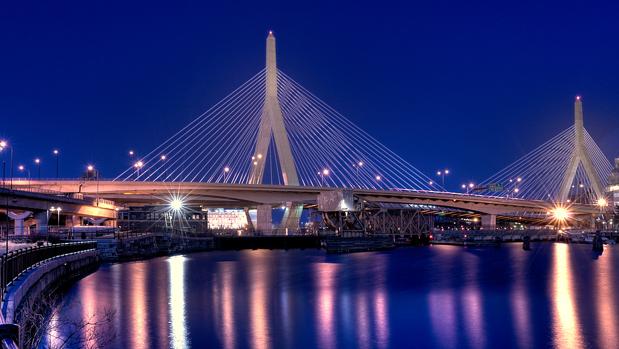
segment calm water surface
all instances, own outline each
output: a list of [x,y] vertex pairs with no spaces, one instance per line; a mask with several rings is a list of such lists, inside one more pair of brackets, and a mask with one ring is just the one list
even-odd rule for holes
[[[619,344],[619,246],[607,247],[602,256],[593,256],[590,245],[536,244],[531,251],[523,251],[518,243],[494,248],[468,249],[450,246],[437,246],[343,255],[328,255],[318,250],[258,250],[212,252],[160,258],[144,261],[102,266],[98,271],[81,280],[70,289],[61,308],[60,317],[77,320],[100,314],[106,309],[117,309],[112,324],[117,334],[110,348],[371,348],[520,348],[543,347],[577,348],[584,347],[616,348]],[[67,334],[53,333],[60,337]]]

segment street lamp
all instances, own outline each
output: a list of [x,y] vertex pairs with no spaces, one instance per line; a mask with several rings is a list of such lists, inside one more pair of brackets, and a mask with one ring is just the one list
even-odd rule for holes
[[60,216],[62,209],[61,207],[57,207],[57,208],[52,206],[50,209],[50,211],[55,212],[57,212],[57,229],[59,232],[60,222]]
[[[0,140],[0,152],[3,152],[5,149],[10,148],[10,188],[12,191],[13,187],[13,147],[5,140]],[[5,168],[6,164],[4,160],[3,161],[3,186],[5,185],[4,180],[5,182]],[[8,197],[7,195],[7,199],[8,201]]]
[[34,161],[37,167],[38,177],[39,180],[41,177],[40,165],[41,161],[39,158],[35,158],[35,160]]
[[137,173],[137,177],[141,176],[140,175],[140,170],[144,165],[144,163],[140,160],[138,161],[134,164],[135,169],[136,167]]
[[449,174],[450,173],[449,169],[445,169],[443,170],[438,170],[437,172],[437,176],[441,177],[442,181],[442,186],[446,185],[445,184],[445,176]]
[[230,171],[230,168],[227,166],[225,166],[223,172],[224,170],[224,183],[227,183],[227,176]]
[[59,150],[54,148],[53,153],[56,159],[56,177],[58,180],[59,176]]
[[470,190],[472,190],[474,187],[475,186],[472,182],[467,185],[468,184],[462,184],[461,187],[463,190],[466,190],[466,194],[469,194]]
[[94,178],[96,181],[96,206],[99,206],[99,174],[97,170],[96,171],[93,165],[88,165],[87,168],[87,178]]
[[168,178],[166,178],[167,170],[167,165],[166,161],[167,157],[166,155],[162,155],[161,154],[160,159],[163,163],[163,173],[164,177],[163,179],[164,181]]
[[[9,230],[9,218],[8,214],[9,210],[9,197],[10,191],[6,196],[5,208],[6,210],[6,248],[5,253],[8,254]],[[2,167],[2,183],[3,189],[6,189],[6,162],[3,158]],[[8,142],[4,140],[0,140],[0,152],[4,152],[9,146]],[[13,148],[11,147],[11,151],[10,155],[11,177],[11,190],[12,188],[12,181],[13,159]]]
[[355,167],[356,171],[356,175],[357,183],[359,180],[360,169],[364,166],[364,162],[362,161],[358,161],[357,163],[352,166]]
[[321,181],[323,186],[325,185],[325,178],[327,175],[328,177],[330,173],[329,169],[325,168],[320,172],[319,173],[321,177]]

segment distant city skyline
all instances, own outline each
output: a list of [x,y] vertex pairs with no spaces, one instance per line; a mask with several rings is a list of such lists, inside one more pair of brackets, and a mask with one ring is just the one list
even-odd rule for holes
[[382,10],[341,8],[318,5],[309,10],[300,5],[289,5],[275,14],[266,7],[248,9],[230,21],[232,8],[221,5],[198,8],[170,9],[154,6],[114,5],[73,12],[72,7],[13,4],[0,13],[0,22],[7,54],[0,56],[4,84],[0,84],[0,138],[9,140],[15,152],[15,166],[24,165],[35,177],[39,158],[42,177],[56,177],[55,149],[59,149],[61,177],[76,177],[91,163],[106,177],[114,177],[238,86],[264,66],[264,37],[270,28],[278,35],[278,65],[337,110],[430,177],[442,182],[436,171],[450,169],[445,181],[448,188],[456,191],[462,183],[482,181],[572,124],[574,96],[583,96],[585,126],[610,160],[619,155],[619,68],[615,65],[619,50],[613,43],[619,32],[609,9],[531,7],[503,8],[396,6]]

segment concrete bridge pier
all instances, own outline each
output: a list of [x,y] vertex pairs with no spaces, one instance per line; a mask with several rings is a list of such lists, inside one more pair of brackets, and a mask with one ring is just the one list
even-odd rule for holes
[[495,230],[496,228],[496,214],[482,214],[481,217],[481,225],[484,230]]
[[271,205],[257,205],[256,226],[256,230],[259,232],[269,234],[272,232],[272,209]]
[[8,214],[10,218],[14,220],[14,235],[24,235],[25,233],[25,227],[24,223],[25,219],[29,217],[32,213],[33,212],[28,211],[22,212],[24,213],[20,213],[10,212],[9,210]]
[[40,233],[46,233],[48,232],[49,212],[47,211],[42,211],[34,214],[34,218],[36,226],[37,232]]
[[80,216],[76,215],[71,215],[71,216],[67,218],[70,218],[65,220],[65,226],[67,227],[71,227],[78,226],[82,225],[82,220],[84,219]]

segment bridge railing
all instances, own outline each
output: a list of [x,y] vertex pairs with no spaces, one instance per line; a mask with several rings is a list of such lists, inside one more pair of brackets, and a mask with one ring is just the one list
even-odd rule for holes
[[25,271],[45,260],[65,254],[70,253],[84,251],[96,248],[96,242],[89,241],[87,242],[76,242],[26,248],[12,251],[0,257],[0,294],[4,295],[9,285]]

